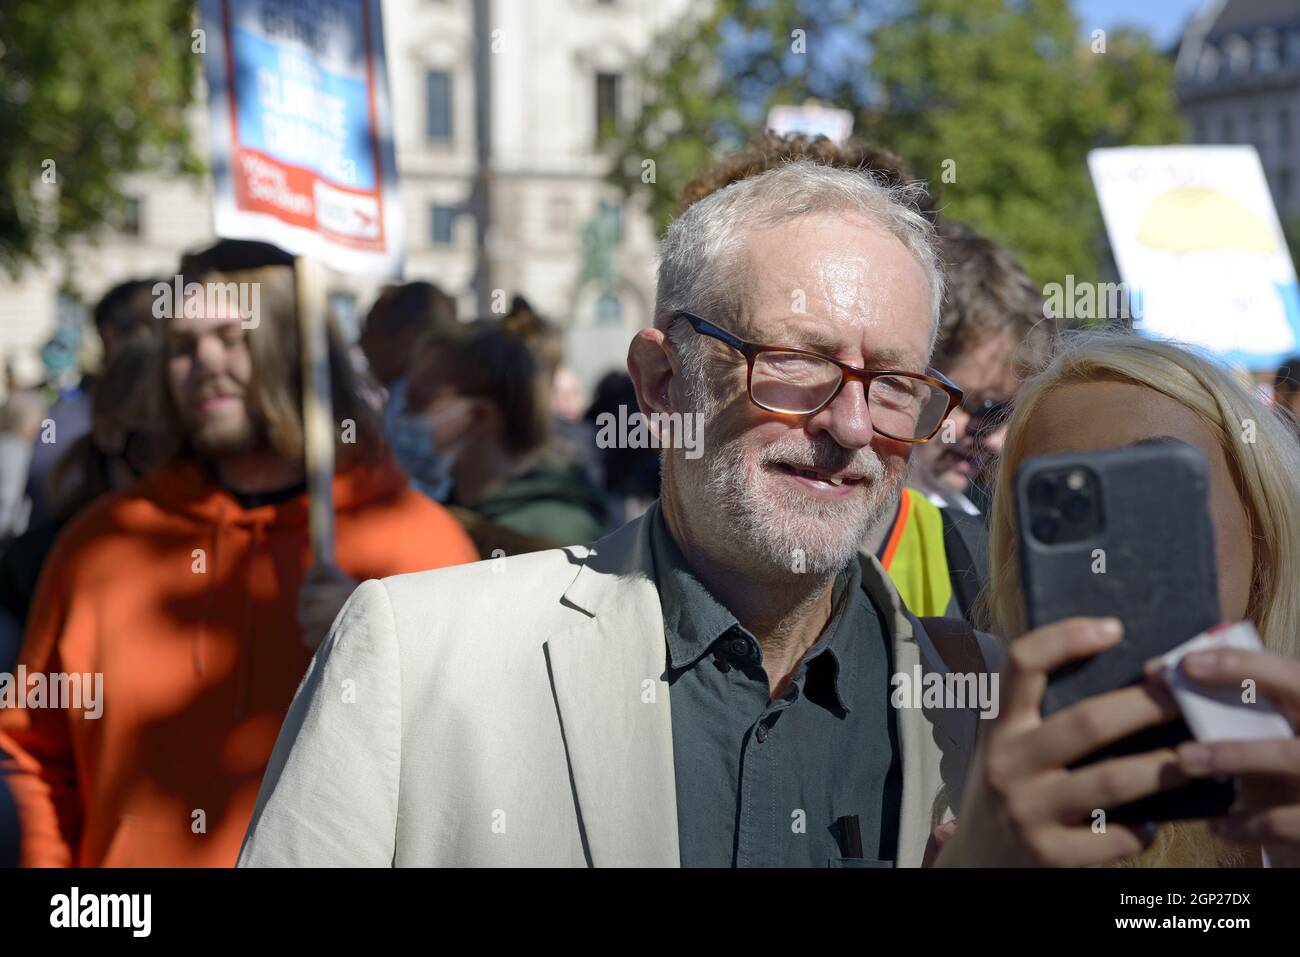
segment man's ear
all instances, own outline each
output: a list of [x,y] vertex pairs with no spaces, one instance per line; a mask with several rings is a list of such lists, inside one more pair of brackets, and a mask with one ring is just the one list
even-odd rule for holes
[[640,411],[647,416],[655,412],[672,412],[669,390],[677,369],[676,356],[672,353],[671,345],[663,329],[648,328],[639,330],[630,344],[627,360],[628,371],[634,386]]

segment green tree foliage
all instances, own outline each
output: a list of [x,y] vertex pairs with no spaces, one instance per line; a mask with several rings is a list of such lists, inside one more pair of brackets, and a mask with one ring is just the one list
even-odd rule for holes
[[[654,43],[639,78],[641,104],[637,119],[621,138],[613,179],[631,189],[645,188],[652,212],[662,229],[673,219],[681,186],[762,128],[770,104],[799,103],[810,97],[839,101],[857,78],[864,78],[868,60],[864,44],[866,19],[858,0],[714,0],[701,4]],[[818,53],[834,46],[834,56],[822,57]]]
[[[676,26],[646,64],[644,113],[626,137],[616,179],[636,189],[644,159],[655,160],[655,183],[649,183],[651,206],[661,225],[671,218],[679,188],[721,153],[761,130],[768,106],[813,97],[855,113],[855,134],[899,152],[942,198],[943,213],[1011,246],[1038,283],[1057,281],[1070,272],[1079,280],[1101,279],[1101,219],[1086,166],[1087,151],[1094,147],[1182,142],[1183,127],[1173,92],[1173,64],[1142,34],[1116,31],[1100,37],[1082,29],[1066,0],[903,0],[865,5],[774,0],[760,5],[722,0],[708,16]],[[808,50],[802,56],[791,53],[791,32],[803,28]]]
[[195,22],[193,0],[58,0],[3,0],[0,4],[0,265],[15,276],[24,264],[51,251],[66,250],[70,241],[114,220],[123,211],[122,177],[145,170],[196,172],[200,168],[190,153],[184,111],[192,99],[201,57],[193,51]]

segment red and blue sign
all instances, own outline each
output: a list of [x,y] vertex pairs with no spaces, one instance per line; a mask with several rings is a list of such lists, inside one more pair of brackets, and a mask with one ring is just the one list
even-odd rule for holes
[[344,272],[396,276],[401,273],[403,229],[396,188],[397,182],[379,0],[203,0],[213,160],[215,225],[219,236],[270,241],[295,254],[313,256]]

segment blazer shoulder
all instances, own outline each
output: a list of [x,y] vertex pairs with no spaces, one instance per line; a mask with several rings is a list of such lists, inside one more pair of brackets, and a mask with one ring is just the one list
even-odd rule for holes
[[557,588],[557,597],[572,580],[587,559],[587,546],[571,546],[522,555],[496,558],[386,577],[382,581],[395,608],[404,608],[430,602],[440,596],[470,597],[481,594],[506,593],[532,593]]
[[564,603],[564,594],[585,564],[586,548],[576,546],[388,577],[373,583],[384,590],[399,644],[421,656],[455,654],[457,649],[539,644],[552,634],[587,616]]

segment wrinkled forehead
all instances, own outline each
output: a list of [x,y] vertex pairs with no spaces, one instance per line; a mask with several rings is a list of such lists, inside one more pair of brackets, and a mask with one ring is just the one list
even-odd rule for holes
[[874,356],[894,355],[914,366],[928,361],[935,325],[931,279],[912,251],[883,225],[859,213],[823,212],[767,225],[750,226],[740,232],[737,257],[743,290],[743,335],[757,341],[789,344],[822,351],[852,351],[857,344],[868,343]]

